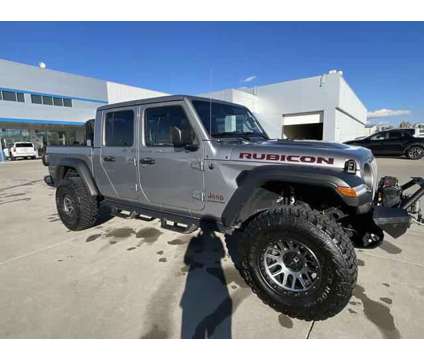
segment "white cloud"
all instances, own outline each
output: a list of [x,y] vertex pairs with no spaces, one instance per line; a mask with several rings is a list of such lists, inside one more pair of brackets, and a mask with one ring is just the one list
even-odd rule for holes
[[247,83],[252,81],[256,79],[256,75],[251,75],[253,76],[250,76],[242,80],[242,82]]
[[375,118],[388,117],[395,116],[410,115],[412,111],[408,110],[398,110],[388,109],[382,108],[384,109],[380,109],[370,112],[368,112],[367,117],[370,118]]

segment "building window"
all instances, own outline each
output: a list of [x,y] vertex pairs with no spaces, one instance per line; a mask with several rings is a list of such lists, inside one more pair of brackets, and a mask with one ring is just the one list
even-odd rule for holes
[[[45,95],[41,95],[31,94],[31,102],[34,104],[39,104],[50,105],[59,106],[72,107],[72,99],[68,98],[56,97]],[[18,101],[20,101],[19,98]]]
[[25,102],[24,95],[23,93],[12,91],[5,90],[1,90],[0,93],[0,100],[8,101],[12,101]]
[[54,97],[53,100],[53,104],[56,106],[63,106],[63,98]]
[[50,96],[42,96],[42,100],[44,105],[53,105],[53,98]]
[[2,93],[2,99],[5,101],[16,101],[16,92],[11,91],[7,91],[3,90]]
[[72,99],[68,98],[63,98],[63,106],[68,107],[72,107]]
[[134,129],[134,112],[131,110],[125,110],[123,111],[111,112],[107,113],[105,121],[105,146],[120,147],[128,147],[133,145]]
[[20,102],[25,102],[24,94],[22,93],[17,93],[17,101]]
[[42,104],[42,97],[39,95],[31,94],[31,102],[35,104]]

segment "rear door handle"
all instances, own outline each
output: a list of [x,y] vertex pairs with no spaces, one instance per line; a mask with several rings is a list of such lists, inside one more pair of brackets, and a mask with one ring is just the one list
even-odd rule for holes
[[108,161],[111,162],[115,161],[115,157],[111,156],[104,156],[103,159],[104,161]]
[[151,165],[155,164],[155,159],[148,157],[144,158],[141,158],[140,161],[141,164],[147,164]]

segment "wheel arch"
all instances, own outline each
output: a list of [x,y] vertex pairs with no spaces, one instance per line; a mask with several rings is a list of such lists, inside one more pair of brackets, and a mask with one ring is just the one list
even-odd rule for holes
[[97,196],[100,194],[96,184],[86,163],[82,160],[78,159],[65,158],[60,160],[60,162],[56,165],[55,170],[55,174],[54,178],[57,183],[65,177],[68,171],[75,170],[76,172],[83,181],[87,187],[91,196]]
[[409,144],[405,147],[404,152],[404,154],[407,154],[410,149],[411,148],[415,146],[416,146],[420,147],[424,149],[424,142],[413,142]]
[[350,199],[343,197],[336,192],[337,186],[349,186],[353,187],[361,184],[361,180],[357,177],[348,177],[348,174],[341,172],[337,172],[331,169],[309,168],[294,166],[289,168],[283,168],[280,166],[262,166],[240,173],[236,180],[238,186],[225,208],[222,215],[222,222],[227,227],[231,227],[245,221],[254,215],[272,206],[275,206],[275,202],[281,195],[278,190],[282,188],[292,187],[296,193],[310,194],[313,193],[316,201],[323,199],[331,200],[345,206],[359,206]]

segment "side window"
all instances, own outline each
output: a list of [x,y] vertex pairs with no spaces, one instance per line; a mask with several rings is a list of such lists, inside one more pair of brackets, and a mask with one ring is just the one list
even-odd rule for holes
[[379,133],[374,135],[369,139],[372,141],[386,140],[385,139],[386,137],[386,133]]
[[184,144],[189,145],[194,144],[195,140],[195,135],[184,110],[181,106],[166,106],[162,107],[152,108],[145,110],[145,140],[147,146],[173,146],[172,142],[171,133],[172,128],[176,127],[181,130]]
[[131,110],[124,110],[122,111],[110,112],[106,114],[105,125],[105,146],[118,147],[128,147],[133,145],[134,135],[134,112]]
[[398,131],[392,131],[394,132],[389,132],[389,134],[388,138],[391,140],[400,139],[402,136],[402,132]]

